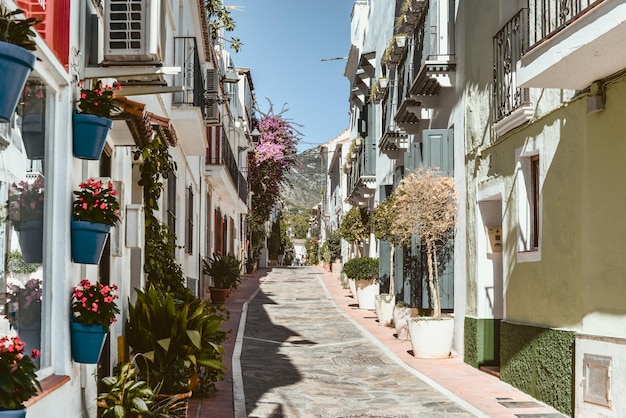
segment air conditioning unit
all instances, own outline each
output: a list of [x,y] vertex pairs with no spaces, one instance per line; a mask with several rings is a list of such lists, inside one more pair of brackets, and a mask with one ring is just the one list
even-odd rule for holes
[[163,55],[165,43],[166,24],[163,0],[105,0],[104,27],[104,64],[140,64],[161,65],[163,61]]
[[219,110],[218,105],[221,100],[219,96],[219,74],[217,69],[206,69],[205,90],[205,95],[204,93],[205,102],[204,115],[205,123],[211,126],[219,125]]

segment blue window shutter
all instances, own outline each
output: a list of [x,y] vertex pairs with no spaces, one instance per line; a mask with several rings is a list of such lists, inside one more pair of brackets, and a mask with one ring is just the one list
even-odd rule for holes
[[453,147],[453,130],[449,129],[435,129],[433,130],[424,130],[422,139],[423,147],[423,159],[422,164],[424,168],[435,168],[447,175],[454,176]]

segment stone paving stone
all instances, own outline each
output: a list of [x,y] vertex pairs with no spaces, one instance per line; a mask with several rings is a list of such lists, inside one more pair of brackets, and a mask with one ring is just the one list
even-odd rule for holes
[[249,302],[241,360],[247,413],[249,417],[403,417],[458,418],[474,416],[447,397],[419,379],[390,359],[346,319],[328,297],[316,274],[310,274],[310,269],[303,268],[273,269],[254,299]]

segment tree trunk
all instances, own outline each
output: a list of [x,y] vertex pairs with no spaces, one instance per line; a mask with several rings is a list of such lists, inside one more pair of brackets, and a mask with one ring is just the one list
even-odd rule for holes
[[428,281],[429,289],[431,294],[433,305],[433,316],[438,318],[441,314],[439,300],[439,295],[436,287],[434,283],[433,260],[433,243],[426,243],[427,249],[427,254],[428,274],[429,272]]
[[390,277],[389,294],[394,297],[395,297],[395,265],[394,261],[395,249],[395,244],[391,242],[390,257]]

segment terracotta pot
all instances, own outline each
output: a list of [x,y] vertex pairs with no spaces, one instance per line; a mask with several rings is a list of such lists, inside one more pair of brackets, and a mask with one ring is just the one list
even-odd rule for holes
[[224,304],[228,295],[231,289],[227,288],[220,288],[210,287],[209,289],[211,297],[211,302],[214,304]]

